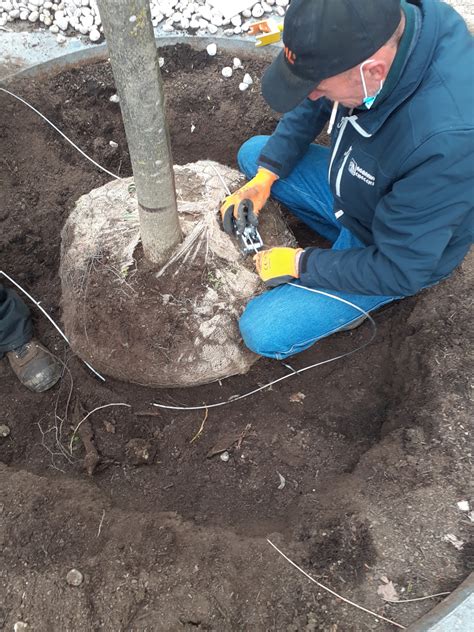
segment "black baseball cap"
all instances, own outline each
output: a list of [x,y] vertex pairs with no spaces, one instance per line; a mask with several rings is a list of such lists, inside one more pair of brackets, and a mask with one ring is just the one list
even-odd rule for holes
[[262,93],[268,104],[277,112],[287,112],[295,107],[323,80],[341,73],[365,61],[385,44],[395,32],[401,20],[401,0],[292,0],[285,17],[283,35],[284,50],[279,54],[266,71],[262,79]]

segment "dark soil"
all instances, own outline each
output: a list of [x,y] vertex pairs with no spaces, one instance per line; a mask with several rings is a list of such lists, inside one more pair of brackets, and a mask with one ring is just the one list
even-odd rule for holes
[[[4,360],[0,364],[1,422],[10,426],[11,436],[0,440],[0,538],[0,628],[11,630],[15,621],[26,621],[35,632],[63,630],[151,631],[171,630],[344,632],[395,629],[327,595],[289,565],[266,542],[267,536],[318,580],[374,611],[407,626],[428,610],[436,600],[387,605],[376,592],[385,577],[394,582],[402,599],[453,590],[469,571],[473,552],[467,544],[461,552],[442,539],[449,532],[467,542],[471,524],[455,502],[469,499],[467,485],[471,462],[468,353],[469,297],[472,258],[445,283],[377,313],[377,340],[350,358],[303,373],[257,395],[222,408],[209,409],[201,434],[193,441],[205,417],[202,411],[161,411],[149,405],[154,401],[185,405],[210,404],[247,391],[287,373],[289,369],[276,361],[260,360],[247,375],[197,389],[160,391],[114,381],[99,382],[70,351],[38,310],[34,315],[37,334],[67,367],[59,387],[37,396],[20,387]],[[60,230],[77,197],[108,180],[25,107],[0,94],[1,173],[0,208],[1,268],[30,291],[56,320],[61,321],[59,269]],[[245,94],[238,91],[239,76],[224,81],[219,71],[230,59],[178,47],[162,51],[173,153],[177,164],[207,158],[234,166],[238,146],[252,134],[271,133],[276,121],[260,97],[258,80]],[[9,87],[41,110],[98,162],[120,175],[131,175],[119,105],[108,102],[115,89],[109,65],[103,63],[35,81],[24,80]],[[368,324],[351,333],[335,335],[291,360],[296,369],[362,345],[371,332]],[[75,402],[86,411],[112,403],[130,404],[99,409],[88,418],[100,461],[91,479],[83,469],[84,446],[73,434]],[[73,567],[84,573],[84,584],[75,588],[66,584],[66,573]],[[254,78],[262,73],[262,63],[244,62]],[[228,463],[208,454],[226,449],[231,454]],[[297,236],[312,239],[304,228],[296,227]],[[72,439],[73,457],[63,456]],[[287,480],[280,490],[280,474]]]

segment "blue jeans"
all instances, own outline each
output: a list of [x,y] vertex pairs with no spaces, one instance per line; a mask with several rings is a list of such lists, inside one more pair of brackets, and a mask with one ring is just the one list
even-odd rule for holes
[[[239,322],[241,334],[246,345],[257,354],[278,359],[284,359],[308,348],[318,340],[331,334],[360,318],[361,314],[358,310],[336,300],[291,285],[285,284],[263,293],[249,302]],[[327,176],[330,154],[329,149],[313,144],[287,178],[276,181],[272,187],[272,197],[289,208],[291,212],[316,232],[332,242],[332,249],[341,250],[364,246],[362,242],[335,219],[333,208],[333,199],[328,183]],[[239,151],[238,160],[241,171],[250,179],[254,177],[258,168],[257,160],[268,136],[258,136],[246,141]],[[358,295],[319,288],[349,301],[368,312],[402,297]]]

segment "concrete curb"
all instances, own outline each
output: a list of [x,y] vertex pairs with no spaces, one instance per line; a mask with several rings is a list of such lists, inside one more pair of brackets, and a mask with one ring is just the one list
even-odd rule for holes
[[468,632],[474,630],[474,573],[471,573],[463,583],[452,593],[445,599],[415,623],[407,628],[407,632]]
[[[11,34],[23,36],[21,47],[16,43],[4,41],[0,41],[0,56],[8,57],[21,68],[0,78],[0,83],[6,83],[21,77],[36,76],[51,72],[59,72],[76,64],[98,61],[107,57],[107,48],[106,43],[95,45],[85,44],[79,40],[70,40],[66,53],[63,46],[58,44],[46,33],[39,34],[31,33],[27,34]],[[188,44],[197,50],[203,50],[211,43],[215,43],[219,51],[224,51],[235,56],[240,54],[249,57],[258,57],[263,60],[270,61],[279,52],[281,45],[272,45],[260,48],[255,48],[255,40],[248,37],[221,37],[165,35],[156,37],[156,42],[158,47],[180,44]],[[24,35],[29,35],[33,46],[25,46],[24,41]]]

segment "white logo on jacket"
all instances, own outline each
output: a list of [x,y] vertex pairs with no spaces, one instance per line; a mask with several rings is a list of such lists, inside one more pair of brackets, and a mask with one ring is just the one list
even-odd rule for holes
[[349,163],[348,170],[351,175],[361,180],[370,186],[375,186],[375,176],[369,173],[359,166],[355,160],[351,159]]

